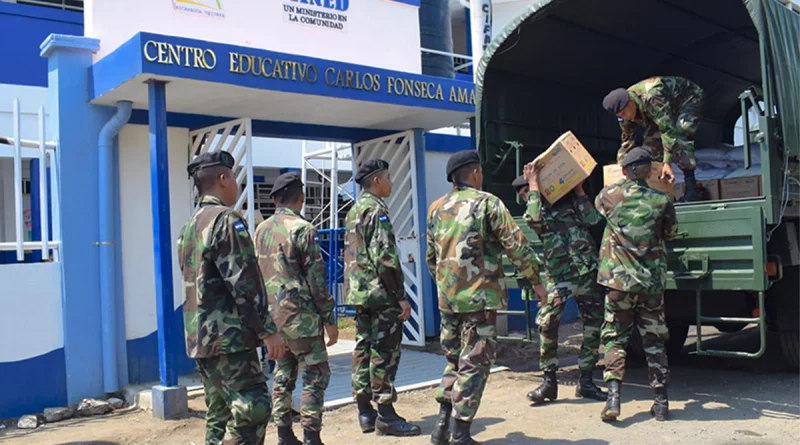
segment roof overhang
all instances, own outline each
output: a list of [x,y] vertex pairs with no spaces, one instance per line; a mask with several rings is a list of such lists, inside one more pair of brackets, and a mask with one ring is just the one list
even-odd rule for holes
[[132,101],[135,109],[148,109],[148,80],[167,80],[167,111],[214,116],[248,117],[259,120],[368,129],[401,130],[416,128],[427,130],[460,124],[474,115],[474,83],[275,52],[259,49],[150,33],[139,33],[90,68],[90,103],[113,106],[119,101]]

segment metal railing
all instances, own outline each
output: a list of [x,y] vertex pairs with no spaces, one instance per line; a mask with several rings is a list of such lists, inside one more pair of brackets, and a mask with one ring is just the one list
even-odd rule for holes
[[467,55],[458,54],[425,48],[421,48],[421,52],[424,53],[453,57],[454,63],[454,71],[459,72],[466,74],[468,73],[468,69],[473,63],[473,58]]
[[84,9],[84,0],[3,0],[1,1],[12,3],[42,6],[72,11],[82,12]]
[[[11,242],[0,242],[0,251],[16,251],[16,259],[20,262],[25,261],[25,252],[40,250],[42,261],[50,260],[50,251],[53,250],[53,260],[59,261],[60,234],[58,196],[58,168],[56,143],[52,141],[46,141],[46,128],[44,107],[40,107],[38,111],[38,118],[39,136],[38,140],[29,140],[21,139],[21,116],[19,99],[15,99],[13,103],[13,137],[0,137],[0,145],[8,145],[13,147],[14,208],[15,240]],[[22,171],[23,148],[38,150],[35,157],[38,161],[38,190],[39,220],[41,240],[33,241],[24,240],[23,176]],[[52,201],[52,209],[53,235],[51,240],[49,225],[51,219],[48,201]],[[50,160],[52,176],[48,182],[48,162]],[[49,195],[57,199],[48,199]],[[50,182],[50,190],[47,189]]]

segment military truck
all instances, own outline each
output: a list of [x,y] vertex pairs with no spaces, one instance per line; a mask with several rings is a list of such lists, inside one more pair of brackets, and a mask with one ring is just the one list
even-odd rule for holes
[[[800,12],[787,0],[539,0],[533,3],[496,36],[486,49],[477,68],[475,142],[484,163],[485,189],[501,197],[516,216],[525,212],[510,184],[525,163],[535,158],[566,130],[572,131],[601,165],[614,163],[620,143],[620,124],[600,106],[604,95],[615,88],[626,87],[652,76],[682,76],[700,85],[705,91],[704,117],[696,136],[696,147],[712,147],[724,143],[733,145],[736,131],[743,131],[742,157],[745,168],[753,168],[753,153],[760,156],[760,189],[756,197],[675,204],[680,227],[677,239],[668,243],[669,272],[665,304],[670,336],[669,350],[673,354],[683,346],[691,325],[698,326],[695,354],[756,359],[765,353],[767,330],[778,332],[786,362],[796,369],[800,360],[798,345],[800,318],[800,244],[798,240],[798,155],[800,139]],[[760,343],[757,350],[710,350],[702,340],[702,326],[713,326],[723,332],[733,332],[750,325],[758,328]],[[586,183],[587,192],[594,197],[603,185],[602,168],[596,168]],[[519,282],[508,267],[507,284],[513,289]],[[526,231],[537,246],[536,235]],[[739,120],[744,130],[734,130]],[[600,239],[602,226],[595,235]]]

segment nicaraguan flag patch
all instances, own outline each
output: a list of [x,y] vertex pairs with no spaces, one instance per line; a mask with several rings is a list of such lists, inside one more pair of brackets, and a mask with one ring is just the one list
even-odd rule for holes
[[243,222],[239,221],[239,222],[234,223],[234,226],[235,230],[240,232],[246,230],[246,228]]
[[319,241],[319,237],[318,236],[314,236],[314,241],[317,242]]
[[384,222],[386,222],[388,219],[389,218],[385,215],[380,215],[379,217],[379,221]]

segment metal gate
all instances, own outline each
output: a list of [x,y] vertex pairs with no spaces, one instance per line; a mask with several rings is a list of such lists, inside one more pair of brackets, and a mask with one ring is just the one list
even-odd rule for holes
[[[211,152],[227,151],[233,155],[235,162],[233,170],[236,181],[240,189],[240,195],[234,207],[238,212],[246,208],[244,214],[252,237],[256,230],[253,179],[252,144],[252,126],[250,118],[243,118],[199,129],[190,131],[188,158],[189,162],[201,154]],[[193,188],[191,194],[193,213],[197,207],[197,190]]]
[[[404,324],[403,344],[424,346],[425,342],[422,281],[423,277],[424,258],[421,252],[419,234],[422,229],[417,201],[418,185],[416,170],[416,160],[413,130],[355,144],[353,148],[355,157],[354,170],[366,160],[379,158],[389,162],[389,169],[393,184],[392,195],[385,200],[389,210],[399,250],[401,267],[405,278],[404,286],[412,305],[412,313],[409,321]],[[361,191],[359,186],[357,193]]]

